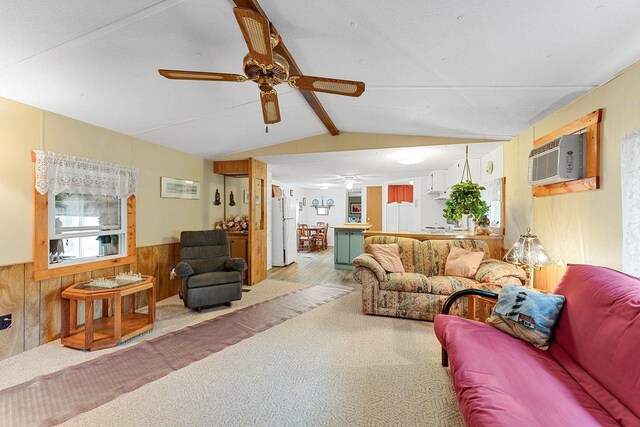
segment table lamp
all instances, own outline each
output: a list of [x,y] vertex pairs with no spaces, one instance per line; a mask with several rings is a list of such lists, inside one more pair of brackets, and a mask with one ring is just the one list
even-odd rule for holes
[[528,228],[526,234],[521,235],[517,242],[511,248],[504,257],[505,261],[525,268],[527,272],[527,280],[524,287],[533,288],[534,280],[534,271],[540,269],[553,263],[553,262],[536,235],[531,233],[531,228]]

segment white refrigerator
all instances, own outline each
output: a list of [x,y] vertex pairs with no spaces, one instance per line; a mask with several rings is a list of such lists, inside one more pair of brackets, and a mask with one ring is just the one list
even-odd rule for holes
[[297,205],[295,199],[287,197],[272,198],[272,266],[286,266],[296,261],[297,253],[297,239],[296,213]]

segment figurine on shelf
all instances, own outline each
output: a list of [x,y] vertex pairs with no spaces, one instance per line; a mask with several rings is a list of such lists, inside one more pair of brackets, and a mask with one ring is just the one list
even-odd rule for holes
[[218,206],[219,205],[221,204],[220,194],[218,189],[216,189],[215,194],[215,198],[214,205]]
[[234,199],[234,195],[232,190],[230,193],[229,199],[230,197],[229,206],[235,206],[236,204]]

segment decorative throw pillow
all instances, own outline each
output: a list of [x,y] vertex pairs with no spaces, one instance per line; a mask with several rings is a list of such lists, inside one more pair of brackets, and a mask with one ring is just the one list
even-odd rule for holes
[[385,271],[392,273],[404,273],[405,271],[400,258],[400,250],[398,244],[370,244],[368,247],[370,252],[379,264],[383,267]]
[[543,294],[528,288],[512,284],[508,284],[503,287],[499,294],[498,300],[491,314],[485,321],[500,330],[515,337],[528,342],[542,350],[548,350],[553,328],[557,321],[566,298],[562,295],[548,294]]
[[470,278],[474,278],[477,270],[484,256],[484,252],[474,252],[456,247],[452,247],[445,263],[445,276],[453,276]]

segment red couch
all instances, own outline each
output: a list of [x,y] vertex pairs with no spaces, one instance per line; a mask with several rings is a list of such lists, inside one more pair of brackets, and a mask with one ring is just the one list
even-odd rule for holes
[[437,337],[449,355],[454,386],[462,413],[468,426],[640,426],[640,280],[608,268],[571,264],[555,292],[567,298],[554,334],[554,339],[548,352],[538,350],[531,345],[510,336],[487,324],[447,315],[437,315],[434,326]]

